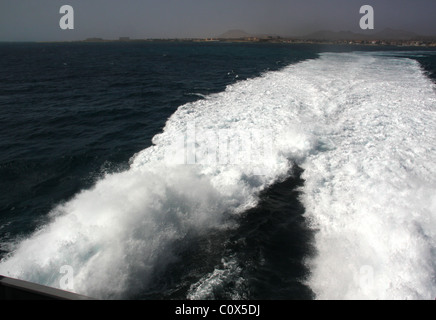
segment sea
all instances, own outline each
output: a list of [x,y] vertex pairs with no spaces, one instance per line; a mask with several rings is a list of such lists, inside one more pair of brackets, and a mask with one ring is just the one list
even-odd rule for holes
[[69,43],[0,43],[0,275],[21,279],[101,299],[150,300],[305,300],[392,299],[433,300],[436,296],[436,48],[344,45],[200,42],[73,42]]

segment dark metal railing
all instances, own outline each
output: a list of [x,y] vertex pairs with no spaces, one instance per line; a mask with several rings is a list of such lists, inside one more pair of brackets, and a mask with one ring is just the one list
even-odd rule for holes
[[26,281],[16,279],[2,276],[0,276],[0,299],[3,300],[94,300],[93,298],[70,292],[37,284]]

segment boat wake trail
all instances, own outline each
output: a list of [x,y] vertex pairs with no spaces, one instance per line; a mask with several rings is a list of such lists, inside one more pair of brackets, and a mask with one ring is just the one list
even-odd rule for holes
[[[315,232],[315,255],[307,262],[311,272],[307,283],[319,299],[349,299],[358,298],[381,299],[430,299],[436,294],[435,273],[436,247],[436,100],[434,84],[427,78],[415,60],[364,53],[325,53],[315,60],[309,60],[228,86],[225,91],[182,106],[169,118],[163,132],[153,138],[153,145],[132,157],[129,170],[104,176],[90,190],[84,190],[50,212],[51,221],[25,240],[17,241],[13,250],[0,264],[0,274],[59,287],[60,266],[69,265],[74,271],[74,291],[99,298],[128,298],[147,288],[166,266],[178,260],[177,245],[191,236],[236,228],[239,222],[235,218],[258,204],[260,192],[289,176],[294,163],[303,168],[300,200],[305,208],[305,217]],[[241,266],[231,257],[223,257],[225,264],[192,285],[187,298],[201,298],[234,275],[242,285]],[[244,292],[234,296],[249,298]]]

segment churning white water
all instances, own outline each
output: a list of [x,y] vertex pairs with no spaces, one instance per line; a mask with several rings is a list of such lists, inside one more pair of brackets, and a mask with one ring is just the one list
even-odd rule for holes
[[[52,221],[28,238],[17,243],[12,253],[0,263],[0,274],[59,287],[60,267],[68,264],[74,271],[74,291],[96,297],[116,298],[145,289],[152,278],[169,263],[175,261],[174,244],[183,241],[187,234],[234,227],[234,222],[228,218],[256,205],[259,192],[287,175],[293,163],[297,162],[303,169],[304,186],[301,200],[306,210],[306,217],[316,232],[315,245],[317,252],[308,262],[312,274],[307,282],[319,299],[432,299],[436,294],[436,87],[425,75],[416,61],[379,54],[359,53],[327,53],[315,60],[309,60],[229,86],[225,91],[182,106],[168,120],[162,133],[153,138],[154,145],[133,156],[129,171],[105,175],[92,189],[83,191],[51,212]],[[188,298],[200,298],[236,268],[226,267],[207,275],[191,288]]]

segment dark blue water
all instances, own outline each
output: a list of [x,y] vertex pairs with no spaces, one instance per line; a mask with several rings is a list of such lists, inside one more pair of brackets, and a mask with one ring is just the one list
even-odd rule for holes
[[[10,251],[10,243],[27,236],[47,221],[47,215],[53,207],[68,200],[81,190],[89,188],[106,172],[116,172],[128,168],[130,158],[136,153],[150,146],[152,137],[161,131],[166,121],[179,106],[225,89],[227,85],[307,59],[315,59],[322,51],[387,50],[370,47],[341,47],[308,45],[155,43],[67,43],[48,44],[23,43],[0,45],[0,259]],[[314,252],[311,243],[312,235],[306,226],[303,217],[304,209],[298,201],[298,187],[304,183],[300,177],[301,170],[295,166],[292,178],[274,185],[263,193],[259,205],[242,216],[238,230],[207,235],[189,242],[189,246],[180,245],[179,252],[182,263],[171,265],[158,276],[143,293],[128,298],[185,299],[191,284],[213,270],[227,252],[237,253],[241,275],[246,279],[243,298],[254,299],[312,299],[314,294],[302,282],[308,272],[301,260]],[[233,298],[238,285],[230,280],[214,291],[214,299]],[[436,65],[434,56],[416,57],[432,78],[436,77]]]

